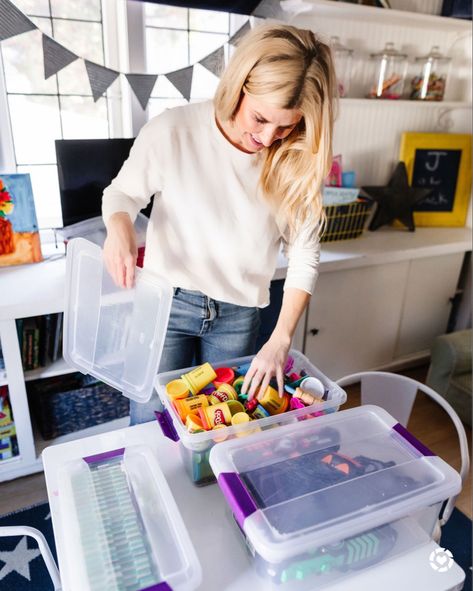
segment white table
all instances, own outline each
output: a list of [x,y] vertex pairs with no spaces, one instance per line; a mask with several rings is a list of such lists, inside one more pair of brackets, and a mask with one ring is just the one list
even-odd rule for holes
[[[155,453],[188,529],[203,570],[203,580],[199,589],[207,591],[261,591],[275,589],[254,573],[249,556],[231,521],[227,505],[217,485],[198,488],[190,482],[181,461],[178,445],[163,436],[157,423],[149,423],[122,429],[46,448],[43,453],[43,461],[62,583],[64,591],[72,589],[66,566],[64,549],[68,541],[68,533],[61,522],[57,478],[58,471],[64,463],[82,457],[136,444],[145,444]],[[429,562],[429,554],[438,547],[433,541],[413,552],[363,573],[355,574],[330,587],[330,591],[397,591],[401,588],[407,591],[446,591],[462,589],[465,574],[455,562],[450,570],[442,573],[433,570]]]

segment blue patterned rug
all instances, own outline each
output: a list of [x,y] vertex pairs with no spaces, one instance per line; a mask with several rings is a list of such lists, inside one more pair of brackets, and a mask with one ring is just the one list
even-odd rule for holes
[[[53,586],[44,563],[41,557],[35,540],[23,536],[0,538],[0,591],[53,591]],[[441,542],[441,546],[450,550],[456,562],[462,567],[466,574],[465,590],[471,589],[471,567],[472,545],[471,541],[472,525],[471,520],[455,508],[451,517],[443,529]],[[56,556],[53,532],[48,503],[44,503],[0,517],[0,526],[27,525],[38,529],[44,534],[56,560]]]

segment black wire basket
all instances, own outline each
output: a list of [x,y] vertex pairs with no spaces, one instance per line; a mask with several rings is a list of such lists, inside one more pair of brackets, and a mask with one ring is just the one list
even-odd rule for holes
[[321,242],[329,242],[357,238],[362,234],[373,205],[371,201],[358,200],[348,204],[327,206],[324,208],[326,216],[326,223],[325,230],[321,238]]

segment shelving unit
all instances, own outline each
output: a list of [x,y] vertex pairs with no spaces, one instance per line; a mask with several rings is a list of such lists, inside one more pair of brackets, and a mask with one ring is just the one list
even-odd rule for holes
[[37,369],[25,372],[25,381],[29,381],[33,380],[46,378],[76,372],[77,370],[68,366],[66,362],[61,358],[46,367],[42,367]]
[[[417,30],[422,29],[449,32],[466,31],[471,30],[471,23],[462,19],[452,18],[429,14],[392,9],[386,9],[356,4],[337,2],[333,0],[305,0],[304,4],[312,6],[312,14],[335,21],[360,23],[369,22],[374,25],[401,27],[411,27]],[[310,16],[311,12],[305,11],[301,14],[301,18]]]

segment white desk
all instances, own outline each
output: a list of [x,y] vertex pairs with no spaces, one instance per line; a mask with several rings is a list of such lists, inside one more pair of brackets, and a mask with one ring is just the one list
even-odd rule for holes
[[[250,559],[236,530],[232,525],[226,503],[217,485],[212,485],[201,488],[195,487],[187,477],[181,461],[178,445],[165,438],[156,423],[148,423],[50,447],[43,451],[43,460],[62,582],[63,591],[70,591],[71,587],[65,563],[64,549],[67,542],[68,532],[63,529],[60,516],[60,499],[57,489],[57,473],[61,465],[73,459],[135,444],[146,444],[155,453],[188,529],[203,570],[203,580],[199,589],[207,591],[262,591],[275,588],[257,576],[252,569]],[[411,553],[364,573],[353,575],[330,587],[330,591],[397,591],[401,588],[407,591],[446,591],[462,589],[465,574],[456,563],[449,571],[442,573],[434,571],[429,563],[429,554],[438,546],[432,541]]]

